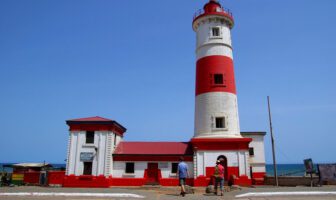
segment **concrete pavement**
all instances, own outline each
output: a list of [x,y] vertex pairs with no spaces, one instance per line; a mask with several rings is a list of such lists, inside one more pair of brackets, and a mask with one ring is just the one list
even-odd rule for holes
[[[184,197],[179,196],[179,187],[167,187],[153,188],[139,187],[107,188],[60,188],[44,187],[22,186],[20,187],[4,187],[0,188],[0,198],[2,200],[19,200],[23,199],[36,200],[48,200],[52,199],[59,200],[87,200],[91,199],[96,200],[107,199],[111,200],[132,199],[140,199],[136,196],[142,196],[146,199],[158,199],[162,200],[179,199],[192,199],[201,200],[205,199],[214,200],[220,199],[233,200],[233,199],[240,200],[281,200],[285,199],[294,200],[313,200],[317,199],[322,200],[336,200],[336,186],[311,187],[278,187],[278,188],[270,186],[251,188],[241,188],[228,192],[224,193],[224,197],[219,196],[215,196],[211,194],[205,194],[205,188],[196,188],[195,194],[189,194]],[[32,196],[28,195],[22,196],[5,196],[1,195],[5,193],[21,193],[25,192],[29,194],[36,192],[36,194],[43,193],[58,193],[56,194],[63,193],[98,194],[110,194],[105,196],[63,196]],[[273,192],[287,192],[288,195],[272,196]],[[319,195],[306,194],[313,191],[318,192]],[[254,196],[248,194],[269,194],[262,196]],[[116,194],[132,194],[128,196],[119,196]],[[329,192],[329,194],[320,195],[320,192]],[[293,195],[288,194],[288,192],[302,192],[300,193],[293,193]]]

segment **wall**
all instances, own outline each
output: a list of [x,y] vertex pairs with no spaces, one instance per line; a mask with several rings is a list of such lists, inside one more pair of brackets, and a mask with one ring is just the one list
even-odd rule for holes
[[[195,138],[200,136],[205,137],[224,137],[222,136],[231,137],[241,137],[240,134],[238,111],[237,99],[236,95],[228,92],[209,92],[197,95],[195,99]],[[227,128],[223,129],[215,129],[215,117],[225,116],[227,124],[226,123]]]
[[264,141],[264,135],[258,134],[252,135],[254,134],[246,134],[242,133],[242,135],[243,137],[252,138],[252,142],[250,142],[249,147],[253,147],[254,149],[254,155],[249,158],[250,165],[252,166],[252,170],[254,174],[255,173],[266,172],[265,164],[265,160]]
[[[294,176],[279,176],[278,179],[279,186],[310,186],[311,182],[311,178],[310,177]],[[273,177],[270,177],[266,176],[265,179],[265,185],[274,185],[275,183],[274,175]],[[317,176],[313,177],[313,185],[315,185],[319,183],[319,177],[315,177]],[[336,183],[333,184],[336,185]]]
[[[144,173],[147,168],[148,162],[139,162],[135,161],[135,173],[133,174],[125,174],[125,170],[126,162],[120,161],[115,161],[114,164],[113,173],[113,177],[116,178],[123,178],[121,177],[128,178],[144,178]],[[160,164],[159,165],[159,168],[161,172],[161,178],[176,178],[176,174],[172,174],[171,171],[172,163],[174,162],[156,162]],[[186,162],[188,166],[189,170],[189,173],[190,177],[193,177],[193,163],[191,162]],[[168,168],[164,167],[162,167],[163,165],[159,163],[162,163],[168,163]]]
[[147,169],[147,162],[134,162],[134,170],[135,170],[134,174],[126,174],[125,171],[126,166],[126,162],[116,161],[114,163],[113,169],[113,173],[112,175],[115,179],[115,177],[122,178],[120,177],[131,178],[143,178],[144,176],[144,170]]
[[197,166],[195,174],[195,178],[199,176],[206,176],[206,168],[209,167],[214,167],[218,156],[223,155],[227,158],[227,163],[228,167],[232,167],[240,169],[239,170],[239,176],[245,175],[249,177],[250,177],[249,165],[246,161],[248,158],[248,152],[246,151],[241,150],[239,151],[197,151],[196,154],[196,158]]
[[[112,173],[112,153],[114,141],[114,133],[107,131],[95,131],[94,140],[94,144],[86,144],[86,131],[72,131],[69,135],[69,139],[68,156],[66,174],[69,175],[74,175],[78,176],[83,174],[83,163],[80,159],[80,153],[85,152],[94,153],[94,158],[92,164],[92,175],[97,176],[101,175],[108,176]],[[120,138],[117,139],[120,141]]]
[[50,186],[58,186],[63,184],[63,180],[65,175],[65,171],[49,171],[48,174],[48,179],[47,179],[49,187]]
[[[204,18],[197,21],[196,23],[200,22],[198,27],[196,31],[197,60],[201,58],[201,57],[215,55],[224,55],[229,57],[232,58],[231,39],[231,33],[229,27],[225,24],[221,22],[218,17],[214,18],[215,17],[204,17]],[[218,38],[210,38],[211,34],[211,27],[220,27],[221,29],[221,33],[222,37]],[[213,19],[218,19],[216,20]],[[206,22],[204,23],[201,22]]]
[[26,172],[25,171],[24,176],[23,182],[26,184],[39,184],[40,182],[40,172]]

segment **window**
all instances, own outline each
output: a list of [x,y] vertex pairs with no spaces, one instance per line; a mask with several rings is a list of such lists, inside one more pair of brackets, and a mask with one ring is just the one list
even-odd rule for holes
[[94,142],[94,131],[87,131],[86,134],[86,144],[93,144]]
[[175,174],[176,172],[177,174],[178,164],[179,163],[170,163],[172,164],[171,169],[171,173]]
[[84,162],[83,165],[84,163],[83,175],[92,175],[92,162]]
[[250,156],[254,156],[254,149],[255,148],[251,147],[249,149],[249,154]]
[[220,28],[218,27],[213,27],[212,30],[212,36],[215,37],[219,37],[220,35]]
[[129,163],[126,163],[125,173],[132,174],[134,173],[134,163],[127,162]]
[[215,121],[216,119],[215,124],[216,122],[215,126],[216,124],[216,128],[225,128],[225,118],[223,117],[216,117]]
[[214,74],[214,84],[223,84],[223,74]]
[[117,142],[117,136],[118,135],[114,134],[114,148],[116,146]]

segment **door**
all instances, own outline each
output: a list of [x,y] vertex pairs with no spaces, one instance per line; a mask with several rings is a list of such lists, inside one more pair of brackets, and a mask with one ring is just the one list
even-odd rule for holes
[[158,163],[148,163],[147,172],[147,184],[158,184]]
[[92,175],[92,162],[84,162],[83,173],[83,175]]

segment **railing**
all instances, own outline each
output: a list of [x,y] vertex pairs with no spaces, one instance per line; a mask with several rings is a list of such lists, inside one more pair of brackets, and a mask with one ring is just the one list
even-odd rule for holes
[[[226,9],[222,7],[218,7],[215,12],[216,13],[222,13],[226,14],[232,18],[233,18],[233,16],[232,12],[228,9]],[[194,19],[200,16],[201,15],[202,15],[206,12],[202,9],[199,9],[194,15],[193,19]]]

